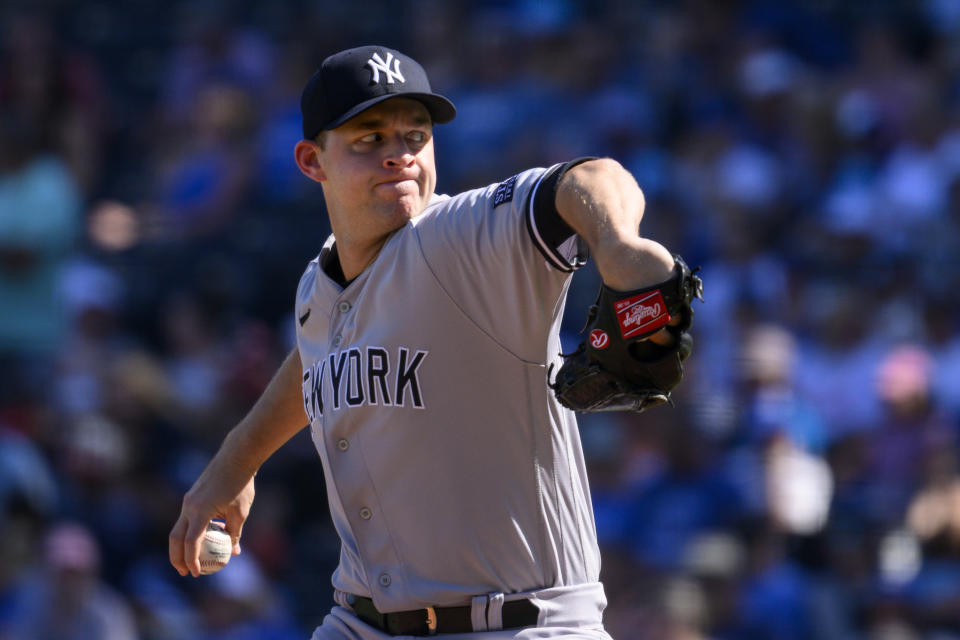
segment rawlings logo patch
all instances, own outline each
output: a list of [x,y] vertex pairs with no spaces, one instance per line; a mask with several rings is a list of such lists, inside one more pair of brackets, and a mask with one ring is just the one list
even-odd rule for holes
[[650,333],[666,325],[671,319],[660,291],[648,292],[614,302],[614,309],[620,325],[622,335],[626,339],[638,335]]
[[495,208],[499,205],[513,201],[514,189],[517,176],[514,176],[499,184],[496,189],[494,195],[493,207]]
[[606,348],[610,344],[609,336],[606,332],[600,329],[593,329],[589,336],[591,346],[595,349],[600,350]]

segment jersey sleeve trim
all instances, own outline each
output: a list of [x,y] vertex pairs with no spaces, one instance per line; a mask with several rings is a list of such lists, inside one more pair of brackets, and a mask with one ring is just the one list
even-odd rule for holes
[[547,261],[555,268],[566,273],[572,272],[585,264],[587,259],[587,250],[585,244],[556,210],[556,191],[560,180],[567,171],[577,165],[596,158],[592,157],[582,157],[568,162],[556,165],[544,172],[531,191],[527,205],[527,211],[525,217],[527,229],[534,244]]

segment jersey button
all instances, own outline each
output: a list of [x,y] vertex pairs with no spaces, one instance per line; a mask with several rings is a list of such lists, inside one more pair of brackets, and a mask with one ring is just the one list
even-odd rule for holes
[[337,442],[337,448],[341,451],[347,451],[349,447],[349,442],[345,439],[339,439]]
[[337,335],[333,338],[332,343],[333,347],[339,347],[341,343],[342,339],[342,335]]
[[372,516],[372,511],[368,508],[364,507],[360,509],[359,515],[362,519],[366,520],[370,520]]
[[338,306],[340,312],[345,314],[346,313],[351,309],[351,304],[347,301],[341,301]]
[[392,582],[391,576],[387,573],[383,573],[379,575],[378,581],[381,586],[385,588],[390,586]]

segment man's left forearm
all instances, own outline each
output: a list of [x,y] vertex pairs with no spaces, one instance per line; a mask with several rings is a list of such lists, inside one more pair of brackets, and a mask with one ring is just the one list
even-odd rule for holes
[[663,282],[672,276],[674,265],[672,254],[659,243],[639,236],[639,226],[645,210],[644,196],[632,175],[613,159],[598,159],[579,164],[568,171],[562,178],[557,187],[556,203],[558,214],[587,242],[604,282],[611,288],[625,291]]

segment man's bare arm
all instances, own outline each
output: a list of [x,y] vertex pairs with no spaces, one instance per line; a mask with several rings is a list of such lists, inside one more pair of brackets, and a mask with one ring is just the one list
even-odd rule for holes
[[298,351],[295,347],[284,361],[248,415],[228,433],[219,450],[184,497],[181,513],[169,536],[169,552],[171,564],[182,575],[189,573],[195,577],[199,575],[199,542],[210,519],[225,518],[227,531],[233,539],[235,555],[239,553],[239,538],[254,497],[254,476],[262,464],[278,449],[304,427],[308,422],[303,406],[301,387],[302,368]]
[[[557,187],[556,204],[558,213],[587,243],[604,282],[612,289],[627,291],[660,283],[670,278],[674,271],[674,259],[670,251],[655,241],[639,236],[639,227],[645,208],[645,199],[633,176],[613,159],[597,159],[580,164],[570,169],[561,179]],[[663,331],[650,337],[653,342],[671,343],[673,338]]]

